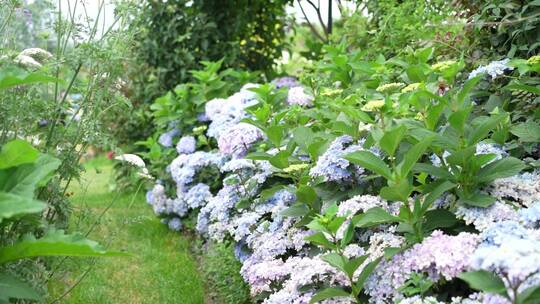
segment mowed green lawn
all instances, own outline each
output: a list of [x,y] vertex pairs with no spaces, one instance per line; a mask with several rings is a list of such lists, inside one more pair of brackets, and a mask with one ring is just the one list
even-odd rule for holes
[[[72,193],[73,214],[71,218],[71,229],[85,232],[99,220],[94,230],[89,234],[89,238],[99,242],[111,250],[129,252],[131,257],[88,259],[68,258],[55,273],[49,287],[51,295],[49,302],[59,299],[56,303],[88,304],[93,303],[105,304],[167,303],[205,303],[212,302],[205,299],[204,281],[198,269],[197,263],[190,253],[191,239],[178,233],[172,232],[155,217],[150,207],[145,201],[143,188],[138,194],[124,194],[110,189],[113,162],[103,158],[99,158],[86,163],[86,170],[80,182],[74,182],[69,191]],[[73,285],[77,285],[67,295],[63,296]],[[110,206],[100,220],[100,214]],[[80,277],[84,278],[77,284]]]

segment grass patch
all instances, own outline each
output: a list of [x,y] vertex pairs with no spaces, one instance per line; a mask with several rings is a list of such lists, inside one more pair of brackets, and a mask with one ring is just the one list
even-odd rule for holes
[[239,273],[241,267],[241,263],[234,256],[233,246],[228,243],[219,243],[209,242],[207,245],[198,247],[201,251],[204,247],[204,251],[201,255],[201,268],[203,273],[212,297],[219,303],[242,304],[247,304],[252,303],[249,292],[249,288]]
[[[50,285],[50,301],[59,298],[84,275],[83,280],[78,284],[59,302],[76,304],[91,303],[204,303],[204,281],[198,270],[197,262],[190,253],[190,239],[168,230],[153,213],[145,201],[143,192],[136,195],[110,191],[112,168],[112,162],[101,158],[86,164],[87,171],[82,177],[80,183],[76,183],[68,190],[73,193],[72,201],[74,211],[71,221],[71,228],[84,232],[94,226],[96,227],[88,236],[113,250],[122,250],[130,253],[133,257],[121,258],[79,259],[70,257],[58,268]],[[107,210],[96,225],[94,223],[105,210]]]

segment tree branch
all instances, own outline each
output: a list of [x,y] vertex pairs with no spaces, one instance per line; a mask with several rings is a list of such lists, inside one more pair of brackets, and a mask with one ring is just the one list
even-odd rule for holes
[[323,42],[326,43],[327,41],[317,30],[309,20],[300,2],[300,0],[297,0],[298,3],[300,7],[302,13],[308,25],[315,36]]

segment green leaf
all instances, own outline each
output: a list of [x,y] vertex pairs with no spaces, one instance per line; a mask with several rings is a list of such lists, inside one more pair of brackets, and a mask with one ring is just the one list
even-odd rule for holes
[[19,195],[32,198],[34,195],[34,191],[37,186],[43,186],[52,175],[52,174],[61,164],[60,160],[45,154],[41,154],[35,163],[31,164],[25,164],[17,167],[2,171],[0,171],[0,191],[8,192]]
[[512,157],[507,157],[502,159],[495,161],[487,165],[480,169],[477,175],[476,181],[479,183],[487,183],[499,178],[502,178],[516,175],[527,166],[520,160],[516,158]]
[[281,212],[281,216],[288,217],[299,217],[307,215],[309,212],[309,208],[304,204],[296,204],[290,207],[289,207]]
[[344,158],[351,162],[361,166],[384,177],[388,180],[392,180],[393,179],[391,171],[389,167],[379,158],[372,153],[367,151],[358,151],[349,154]]
[[453,183],[449,181],[441,181],[443,182],[439,182],[437,186],[431,190],[429,194],[425,197],[423,204],[423,206],[427,207],[431,206],[431,204],[443,194],[447,191],[448,191],[457,186]]
[[388,186],[381,188],[380,195],[384,199],[392,201],[399,201],[406,202],[410,195],[413,190],[413,186],[406,180],[403,180],[398,183],[393,183]]
[[458,110],[453,113],[449,116],[448,120],[451,126],[455,129],[460,132],[463,132],[465,125],[466,122],[471,110],[472,110],[472,107],[466,107]]
[[326,288],[322,290],[313,295],[309,303],[312,304],[328,299],[334,298],[337,297],[350,297],[350,294],[342,289],[338,288]]
[[538,286],[533,286],[526,289],[519,294],[517,298],[518,299],[517,303],[522,304],[535,304],[540,303],[540,285],[536,285]]
[[484,120],[480,125],[475,127],[472,132],[468,137],[468,141],[469,145],[473,145],[477,143],[486,137],[492,131],[506,118],[506,115],[500,114],[502,115],[492,116]]
[[8,274],[0,273],[0,303],[10,303],[10,299],[21,299],[38,301],[42,298],[30,285]]
[[508,298],[507,292],[504,283],[501,278],[490,272],[482,270],[461,273],[458,277],[468,283],[470,287],[476,290],[483,291],[488,293],[492,293],[501,295]]
[[400,221],[400,219],[390,214],[385,210],[380,207],[374,207],[369,209],[364,213],[353,217],[353,223],[358,227],[365,228],[375,226],[380,224],[391,223]]
[[293,135],[293,139],[298,145],[299,146],[307,152],[308,148],[313,141],[314,139],[314,135],[313,131],[309,128],[304,126],[300,126],[296,128],[295,128],[292,133]]
[[284,126],[275,125],[270,127],[266,130],[266,134],[268,138],[272,143],[275,147],[280,147],[283,136],[284,130]]
[[317,194],[315,190],[311,187],[306,185],[299,186],[296,192],[296,196],[298,201],[306,203],[311,205],[315,202],[317,198]]
[[0,79],[0,90],[12,87],[14,86],[30,84],[55,82],[60,81],[56,78],[52,77],[39,73],[31,73],[23,77],[19,77],[12,75],[7,75]]
[[424,231],[430,231],[439,228],[448,228],[454,226],[458,221],[455,214],[445,209],[433,209],[435,210],[430,210],[426,212],[424,216],[425,220],[423,227]]
[[482,78],[482,76],[477,76],[466,81],[461,90],[457,95],[457,99],[458,105],[459,105],[463,104],[464,100],[468,97],[469,93],[477,84]]
[[385,131],[384,134],[379,143],[380,147],[390,156],[393,156],[399,144],[402,140],[405,135],[407,130],[404,125],[401,125],[389,131]]
[[356,283],[356,286],[358,290],[362,290],[366,280],[370,276],[382,259],[383,258],[377,258],[377,259],[369,263],[364,267],[359,276]]
[[523,123],[522,123],[512,127],[510,131],[513,134],[518,137],[521,142],[540,142],[540,125],[533,121],[528,121]]
[[488,195],[480,193],[476,193],[467,197],[462,197],[457,201],[460,203],[472,206],[479,207],[483,207],[483,208],[491,206],[496,200],[496,199]]
[[345,273],[347,273],[345,266],[348,262],[348,260],[344,257],[336,253],[329,253],[321,257],[322,260],[326,262],[332,266]]
[[305,240],[309,241],[311,243],[330,249],[335,249],[336,245],[331,242],[327,239],[326,238],[322,232],[318,232],[309,236],[305,237]]
[[18,166],[24,164],[31,163],[35,162],[38,157],[39,153],[31,144],[25,141],[21,140],[14,140],[9,142],[2,146],[0,153],[0,169],[4,169]]
[[47,205],[43,203],[34,199],[4,192],[0,192],[0,223],[5,219],[29,214],[33,214],[38,213],[44,210]]
[[410,171],[422,156],[427,148],[429,147],[434,137],[429,137],[419,142],[411,148],[409,150],[405,155],[403,159],[399,164],[397,168],[399,171],[401,177],[406,177]]
[[289,163],[288,158],[290,155],[291,154],[287,151],[285,150],[279,152],[268,160],[274,166],[280,169],[283,169],[289,166]]
[[421,172],[426,173],[434,177],[436,177],[446,179],[451,179],[452,177],[451,173],[446,170],[446,169],[439,167],[434,166],[430,164],[422,163],[418,163],[414,165],[413,170],[416,172]]
[[0,248],[0,264],[21,259],[40,256],[125,256],[128,254],[117,252],[111,252],[106,250],[96,242],[89,240],[78,234],[67,235],[61,230],[49,230],[45,236],[39,239],[29,236],[22,240],[12,245]]
[[348,261],[345,265],[345,272],[348,276],[348,277],[352,279],[356,271],[364,262],[369,256],[370,255],[364,255],[352,259]]

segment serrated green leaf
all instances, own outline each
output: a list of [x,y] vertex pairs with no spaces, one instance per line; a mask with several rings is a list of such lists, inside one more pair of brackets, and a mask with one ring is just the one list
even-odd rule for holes
[[52,175],[52,174],[61,164],[60,160],[45,154],[42,154],[38,156],[36,163],[26,164],[0,171],[0,191],[7,192],[18,195],[32,198],[34,195],[34,191],[37,186],[43,186]]
[[429,147],[434,137],[428,137],[419,142],[409,149],[405,155],[403,159],[399,164],[397,168],[399,172],[401,177],[406,177],[410,171],[422,156],[427,148]]
[[540,142],[540,125],[533,121],[529,121],[522,123],[512,127],[510,131],[513,134],[518,137],[521,142]]

